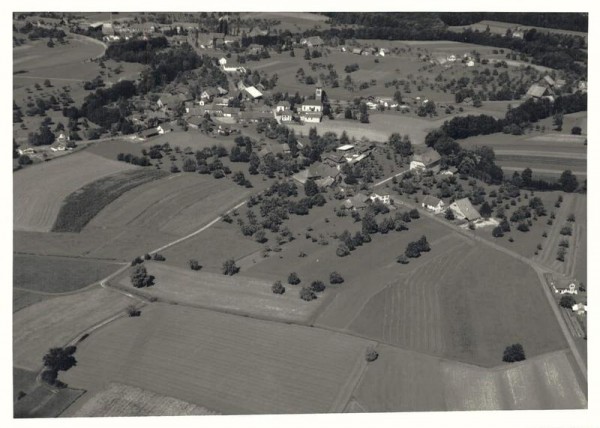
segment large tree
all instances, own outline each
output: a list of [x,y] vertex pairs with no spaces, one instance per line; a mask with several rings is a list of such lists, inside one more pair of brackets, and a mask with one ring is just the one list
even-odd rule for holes
[[565,170],[561,175],[559,180],[559,184],[561,185],[563,191],[568,192],[573,192],[577,189],[578,185],[578,181],[575,175],[569,170]]

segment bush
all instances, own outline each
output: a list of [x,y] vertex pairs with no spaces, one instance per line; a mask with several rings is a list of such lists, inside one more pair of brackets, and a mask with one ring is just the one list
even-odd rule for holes
[[528,224],[526,223],[519,223],[517,229],[522,232],[528,232],[530,230]]
[[342,257],[346,256],[350,254],[350,251],[346,244],[341,243],[336,250],[336,255],[340,257]]
[[378,352],[374,349],[370,347],[370,348],[367,349],[365,357],[367,362],[372,362],[379,358],[377,357],[379,356]]
[[140,257],[138,256],[132,260],[131,265],[131,266],[135,266],[135,265],[143,263],[143,259]]
[[165,261],[166,259],[162,254],[156,253],[155,253],[153,257],[153,260],[156,261]]
[[141,311],[138,309],[137,309],[135,305],[129,305],[126,310],[129,317],[137,317],[141,315]]
[[344,281],[343,277],[337,272],[335,271],[330,273],[330,283],[333,284],[340,284],[344,282]]
[[58,374],[56,370],[49,369],[42,371],[41,377],[42,381],[48,384],[49,385],[53,386],[56,384],[57,380]]
[[301,281],[296,272],[293,272],[289,274],[288,279],[288,283],[292,285],[296,285],[300,283]]
[[397,257],[397,262],[401,264],[408,264],[409,262],[408,257],[407,259],[406,255],[401,255]]
[[419,219],[420,217],[419,213],[417,209],[411,209],[409,213],[411,219]]
[[231,276],[239,272],[240,268],[235,264],[235,260],[233,259],[229,259],[224,262],[222,267],[222,271],[224,275],[229,275]]
[[445,210],[445,219],[450,220],[454,220],[455,218],[454,212],[449,208]]
[[575,127],[572,127],[571,132],[572,135],[581,135],[582,131],[581,127],[577,126],[573,126]]
[[561,307],[571,309],[574,304],[575,306],[576,302],[573,296],[567,294],[567,295],[562,296],[560,300],[560,305]]
[[317,292],[323,292],[326,288],[325,284],[321,281],[319,280],[315,280],[317,281],[313,281],[310,286],[310,290],[316,293]]
[[196,271],[200,270],[202,267],[197,260],[193,259],[190,259],[189,262],[190,269]]
[[572,230],[571,226],[566,225],[561,228],[560,233],[561,235],[570,236],[572,235]]
[[285,293],[285,288],[279,280],[275,282],[272,287],[272,292],[275,294],[280,294],[280,295]]
[[317,298],[316,294],[311,290],[307,287],[302,287],[299,293],[301,299],[307,301],[311,301]]
[[522,361],[526,359],[524,351],[522,345],[517,343],[506,347],[503,356],[503,362],[515,362]]
[[563,262],[564,262],[566,253],[566,251],[564,247],[559,247],[556,258],[556,260]]
[[559,246],[562,247],[567,248],[569,247],[569,243],[568,240],[564,239],[563,239],[559,242]]

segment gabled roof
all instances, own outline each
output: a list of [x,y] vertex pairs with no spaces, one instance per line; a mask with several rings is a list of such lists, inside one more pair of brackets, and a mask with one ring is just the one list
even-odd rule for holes
[[544,86],[537,84],[533,84],[529,89],[526,94],[527,96],[536,97],[540,97],[546,94],[546,93],[548,89]]
[[280,101],[277,105],[278,106],[282,106],[289,109],[290,105],[289,101],[282,100],[284,101]]
[[548,75],[545,75],[543,79],[545,82],[551,86],[554,86],[555,84],[554,78],[553,80],[552,77]]
[[426,195],[422,202],[425,206],[432,206],[436,207],[441,201],[443,204],[443,201],[431,195]]
[[312,36],[305,39],[305,40],[307,44],[316,45],[324,44],[323,43],[323,41],[320,36]]
[[308,169],[308,178],[317,177],[325,178],[329,176],[336,177],[339,173],[338,169],[322,163],[313,163]]
[[312,106],[321,106],[322,104],[320,100],[310,99],[304,101],[303,105]]
[[214,96],[219,94],[219,91],[215,88],[211,87],[207,87],[202,93],[203,94],[205,93],[211,96]]
[[263,96],[263,94],[257,89],[253,86],[248,86],[250,87],[245,87],[244,89],[251,97],[255,98],[259,98]]
[[441,157],[438,152],[432,149],[428,149],[428,150],[421,154],[415,154],[413,157],[413,161],[421,162],[426,166],[431,165],[439,161],[440,161]]
[[481,217],[479,213],[472,204],[468,198],[464,198],[459,200],[458,200],[451,204],[451,208],[452,207],[457,210],[468,220],[475,220]]

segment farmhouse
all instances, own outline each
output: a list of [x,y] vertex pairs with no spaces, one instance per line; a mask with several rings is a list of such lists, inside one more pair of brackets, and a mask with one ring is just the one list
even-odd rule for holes
[[289,102],[287,101],[280,101],[277,105],[275,111],[277,112],[281,112],[287,110],[289,110],[291,106]]
[[240,113],[240,108],[238,107],[224,107],[222,111],[223,116],[226,117],[238,117]]
[[285,110],[281,110],[276,112],[276,118],[281,122],[292,122],[293,120],[293,113],[291,110],[287,109]]
[[342,203],[342,206],[347,209],[357,210],[366,208],[370,199],[366,194],[362,193],[358,193],[358,194],[347,199]]
[[541,98],[552,94],[550,90],[547,86],[545,86],[535,83],[529,89],[526,94],[526,98]]
[[219,95],[219,93],[217,89],[213,88],[207,88],[202,92],[200,96],[201,100],[208,101],[212,101],[215,96]]
[[562,288],[556,289],[555,287],[555,291],[556,293],[565,294],[575,295],[578,294],[578,291],[575,283],[570,283],[567,288]]
[[423,170],[431,170],[435,172],[439,172],[441,157],[438,152],[432,149],[430,149],[425,152],[421,154],[415,154],[410,164],[410,170],[422,171]]
[[349,151],[354,149],[355,146],[350,144],[346,144],[336,148],[336,152],[337,151],[345,153],[349,152]]
[[310,37],[301,39],[300,44],[309,47],[318,47],[323,45],[323,40],[318,36],[314,36]]
[[353,48],[352,51],[353,54],[361,55],[363,51],[362,48]]
[[244,87],[243,91],[244,90],[248,98],[255,100],[259,99],[263,97],[263,94],[257,89],[253,86],[248,86],[250,87]]
[[198,129],[201,125],[204,120],[203,116],[199,116],[195,115],[196,116],[191,116],[186,119],[186,124],[187,122],[188,126],[194,129]]
[[443,201],[433,196],[430,195],[426,195],[422,202],[422,207],[426,209],[435,213],[439,213],[443,211],[445,205]]
[[388,205],[392,204],[392,199],[391,199],[389,194],[385,195],[380,195],[376,193],[372,193],[370,196],[370,200],[374,202],[378,201],[383,203],[386,205]]
[[464,219],[470,221],[474,221],[480,219],[481,217],[478,211],[474,207],[468,198],[463,198],[452,203],[449,207],[458,219]]
[[157,128],[153,127],[154,128],[150,128],[143,131],[139,134],[142,138],[146,139],[159,135]]

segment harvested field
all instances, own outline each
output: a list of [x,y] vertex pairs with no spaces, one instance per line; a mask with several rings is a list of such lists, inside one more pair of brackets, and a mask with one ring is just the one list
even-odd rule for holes
[[13,294],[12,299],[13,305],[12,309],[14,313],[28,306],[44,300],[50,297],[49,296],[19,289],[12,289]]
[[66,197],[52,229],[53,232],[79,232],[106,206],[128,191],[138,186],[167,176],[168,172],[146,168],[123,172],[99,179],[80,188]]
[[133,227],[140,230],[162,232],[182,236],[192,232],[239,202],[250,193],[247,189],[241,187],[228,180],[223,179],[217,180],[209,176],[189,173],[181,173],[153,182],[145,184],[127,192],[106,207],[89,223],[86,229],[108,229],[128,227]]
[[38,373],[37,371],[31,371],[13,367],[13,401],[17,401],[18,396],[19,392],[29,393],[36,388],[37,384],[36,380]]
[[[173,302],[183,305],[212,309],[264,319],[270,319],[293,322],[306,322],[319,306],[320,298],[315,302],[307,302],[299,298],[296,287],[289,286],[283,282],[287,290],[283,295],[274,294],[271,289],[272,282],[245,276],[244,272],[231,276],[215,273],[180,268],[166,265],[160,262],[146,262],[148,273],[155,276],[155,285],[146,289],[141,290],[145,295],[157,297],[160,301]],[[128,273],[118,282],[123,288],[132,288]]]
[[100,178],[105,177],[114,173],[138,168],[124,162],[112,161],[85,151],[81,151],[52,161],[21,170],[13,174],[14,204],[14,231],[27,231],[48,232],[54,223],[64,198],[81,187]]
[[384,345],[379,345],[380,358],[369,365],[360,384],[354,393],[354,399],[365,411],[374,412],[399,411],[441,411],[555,409],[587,409],[587,398],[581,388],[565,351],[550,353],[518,363],[506,364],[495,369],[486,369],[415,353]]
[[226,414],[277,413],[314,413],[343,410],[356,383],[367,364],[364,357],[369,341],[313,328],[275,323],[185,307],[156,303],[145,308],[140,318],[123,318],[100,330],[78,346],[77,355],[78,365],[60,376],[66,382],[93,392],[104,389],[112,382],[116,381],[198,405]]
[[146,390],[121,384],[110,384],[109,388],[93,395],[77,410],[71,409],[63,416],[76,417],[126,417],[149,416],[179,416],[202,415],[213,415],[217,413],[205,408],[170,397],[159,395]]
[[352,331],[369,338],[405,348],[487,367],[497,366],[502,363],[502,354],[505,347],[513,343],[521,343],[530,357],[567,347],[553,314],[547,304],[536,273],[527,265],[505,254],[480,245],[470,248],[457,248],[423,266],[406,279],[388,287],[369,301],[350,327]]
[[116,140],[97,142],[91,145],[87,150],[88,152],[93,153],[111,160],[117,160],[117,156],[121,153],[127,154],[130,153],[135,156],[142,156],[142,143],[121,139]]
[[133,300],[113,290],[97,287],[92,290],[70,295],[52,298],[29,306],[13,314],[13,358],[20,368],[35,370],[42,368],[42,358],[49,348],[57,346],[63,346],[90,327],[104,320],[121,313]]
[[115,263],[106,261],[77,258],[72,258],[41,256],[15,254],[13,260],[13,286],[24,290],[45,293],[60,293],[71,292],[91,284],[107,276],[120,267]]

